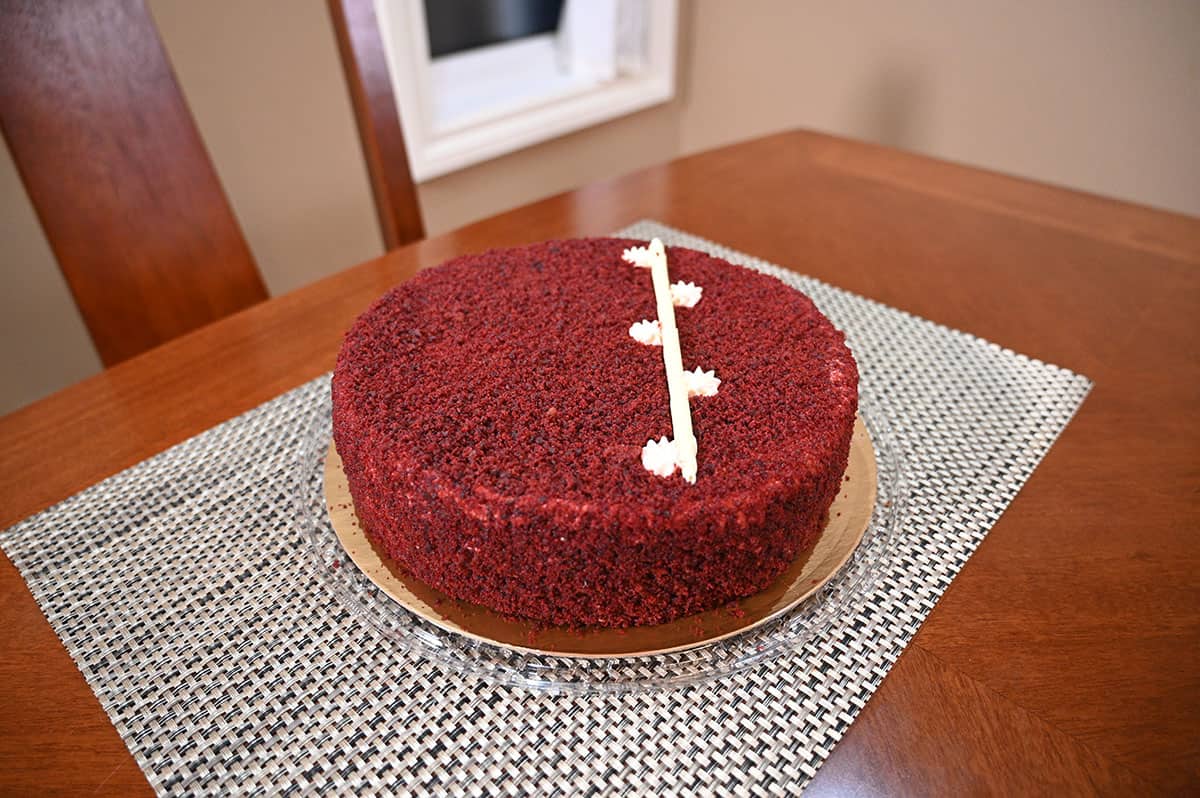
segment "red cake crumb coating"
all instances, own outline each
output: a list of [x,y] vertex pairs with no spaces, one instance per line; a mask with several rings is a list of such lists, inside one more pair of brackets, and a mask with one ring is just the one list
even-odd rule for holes
[[819,533],[845,469],[857,406],[858,370],[842,336],[805,296],[774,279],[692,250],[668,247],[670,279],[696,282],[704,291],[696,308],[675,308],[685,368],[714,369],[721,382],[718,395],[690,400],[699,447],[697,482],[654,476],[641,466],[641,449],[648,439],[672,435],[662,349],[637,343],[627,332],[632,322],[657,318],[650,272],[621,261],[622,251],[638,241],[587,238],[465,256],[424,272],[379,299],[348,331],[333,376],[333,430],[359,518],[374,540],[422,580],[448,594],[509,614],[557,625],[629,626],[661,623],[758,592],[770,584]]

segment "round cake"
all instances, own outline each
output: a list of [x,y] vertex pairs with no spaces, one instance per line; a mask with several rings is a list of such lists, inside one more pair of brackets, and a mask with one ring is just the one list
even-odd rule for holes
[[460,257],[418,275],[376,301],[348,330],[333,374],[333,432],[359,520],[372,542],[419,579],[451,596],[507,614],[554,625],[619,627],[662,623],[756,593],[770,584],[820,533],[845,471],[857,407],[858,370],[842,336],[803,294],[765,275],[690,249],[666,248],[670,280],[699,287],[699,301],[674,307],[684,369],[711,370],[720,381],[715,394],[695,396],[689,403],[697,447],[695,483],[653,472],[643,462],[644,446],[673,435],[663,347],[634,337],[630,326],[658,319],[650,271],[622,260],[625,249],[646,243],[615,238],[548,242]]

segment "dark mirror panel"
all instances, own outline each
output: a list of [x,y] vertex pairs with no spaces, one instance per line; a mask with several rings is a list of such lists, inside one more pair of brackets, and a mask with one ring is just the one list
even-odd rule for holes
[[557,30],[565,0],[424,0],[431,55],[436,57],[497,43]]

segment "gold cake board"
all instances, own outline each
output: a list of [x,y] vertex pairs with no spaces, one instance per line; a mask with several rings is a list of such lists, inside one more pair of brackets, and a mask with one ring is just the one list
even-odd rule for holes
[[858,546],[869,524],[876,498],[876,463],[871,439],[861,417],[856,420],[847,469],[841,488],[830,509],[827,525],[815,545],[800,553],[791,566],[765,591],[718,608],[656,626],[621,629],[550,627],[504,616],[480,606],[446,596],[417,579],[375,547],[364,534],[355,513],[340,458],[331,442],[325,465],[325,497],[333,527],[348,556],[373,583],[408,610],[445,630],[517,650],[576,657],[642,656],[669,653],[711,643],[758,626],[790,610],[819,589],[837,573]]

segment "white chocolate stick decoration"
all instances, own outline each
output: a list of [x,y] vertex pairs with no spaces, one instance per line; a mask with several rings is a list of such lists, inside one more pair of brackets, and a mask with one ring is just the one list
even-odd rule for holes
[[670,398],[670,411],[676,460],[685,481],[695,484],[697,471],[697,442],[693,431],[689,400],[688,384],[685,377],[664,246],[659,238],[654,238],[646,248],[638,247],[627,249],[623,256],[625,260],[639,266],[649,266],[651,272],[661,333],[663,356]]

